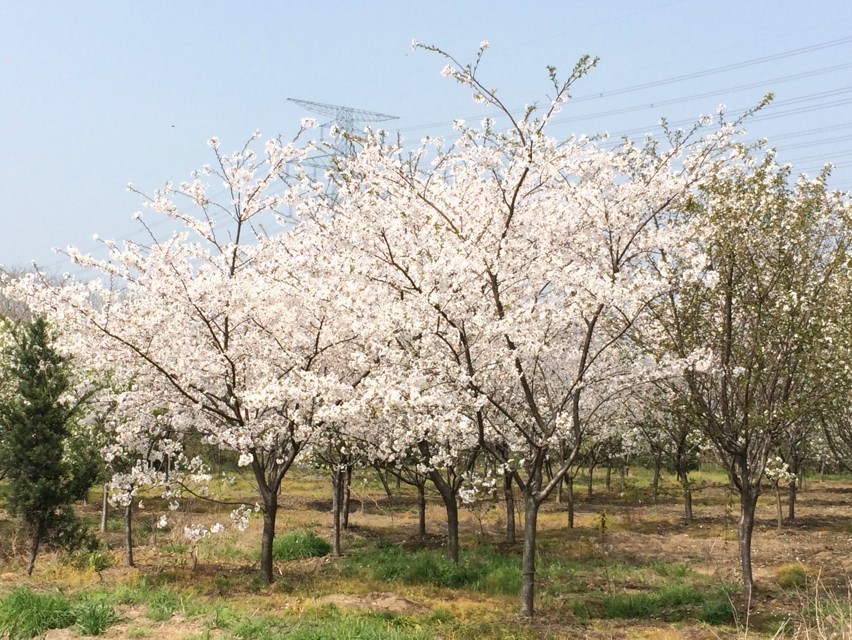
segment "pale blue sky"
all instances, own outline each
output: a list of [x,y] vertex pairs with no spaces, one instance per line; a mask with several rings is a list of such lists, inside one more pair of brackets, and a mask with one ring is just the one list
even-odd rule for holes
[[489,0],[266,2],[76,0],[1,0],[0,5],[0,191],[0,263],[9,266],[36,262],[61,273],[69,264],[50,250],[70,244],[92,251],[94,234],[115,239],[138,236],[138,228],[130,216],[140,208],[139,198],[125,191],[128,182],[150,191],[169,179],[179,182],[211,158],[206,139],[218,135],[225,151],[239,146],[257,128],[267,135],[292,135],[305,112],[285,99],[293,97],[372,110],[400,116],[384,126],[414,141],[427,134],[445,133],[452,118],[479,119],[484,113],[463,88],[439,76],[443,61],[425,52],[410,50],[411,39],[440,46],[467,62],[484,38],[492,43],[481,68],[482,75],[513,107],[544,98],[548,88],[545,66],[551,64],[567,72],[582,53],[601,57],[600,66],[575,89],[576,102],[568,105],[554,134],[654,131],[660,115],[677,122],[712,112],[720,102],[733,111],[754,105],[768,90],[776,93],[776,103],[748,125],[750,136],[767,136],[782,159],[813,175],[825,160],[837,164],[833,186],[852,189],[852,8],[841,0],[749,0],[519,1]]

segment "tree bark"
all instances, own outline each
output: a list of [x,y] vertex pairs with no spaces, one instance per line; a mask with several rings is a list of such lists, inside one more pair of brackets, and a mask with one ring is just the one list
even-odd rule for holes
[[516,544],[515,499],[512,474],[504,473],[503,481],[504,487],[504,492],[506,519],[506,524],[505,539],[507,544]]
[[790,483],[788,491],[788,522],[795,522],[796,516],[796,505],[798,489],[797,490],[798,483],[798,479],[797,479]]
[[774,488],[774,490],[776,501],[777,523],[777,528],[779,531],[782,529],[783,513],[781,498],[781,488],[777,484]]
[[40,520],[33,529],[32,539],[30,548],[30,552],[25,573],[28,577],[32,575],[43,532],[43,528]]
[[654,470],[652,484],[652,498],[654,506],[658,504],[659,486],[662,462],[660,456],[656,455],[654,458]]
[[385,491],[386,495],[388,499],[392,498],[392,493],[388,484],[386,476],[378,465],[375,468],[381,483]]
[[99,529],[100,533],[105,533],[106,531],[108,512],[108,485],[105,483],[102,488],[102,497],[101,514],[100,525]]
[[263,526],[262,535],[260,567],[261,577],[265,584],[271,584],[274,582],[273,561],[273,546],[278,506],[278,498],[277,491],[267,493],[263,496],[264,500]]
[[607,465],[606,469],[605,482],[605,489],[608,494],[611,490],[611,478],[612,470],[611,466]]
[[754,584],[751,555],[755,513],[757,498],[757,494],[749,484],[744,484],[740,497],[740,519],[738,529],[738,540],[741,563],[743,590],[749,600],[753,594]]
[[418,535],[422,540],[426,535],[426,507],[425,484],[425,480],[416,484],[418,496]]
[[587,496],[590,500],[593,496],[593,473],[595,467],[590,465],[588,469],[589,472],[587,490]]
[[681,482],[683,493],[684,519],[690,524],[693,520],[693,505],[692,486],[688,477],[682,476],[681,478]]
[[539,506],[534,497],[529,491],[525,491],[524,500],[524,535],[522,565],[522,582],[520,615],[533,618],[534,612],[535,582],[536,541],[537,533],[537,518]]
[[342,509],[342,528],[347,531],[349,527],[349,520],[351,505],[351,482],[353,470],[352,464],[347,464],[345,472],[344,484],[342,496],[343,500]]
[[447,517],[448,539],[448,549],[447,551],[449,559],[457,564],[459,561],[459,528],[458,505],[454,494],[451,499],[445,501]]
[[565,479],[567,498],[567,521],[569,530],[574,528],[575,514],[575,498],[573,484],[573,477],[567,476]]
[[340,542],[341,534],[341,516],[342,504],[343,482],[343,474],[339,468],[333,465],[332,472],[332,514],[333,522],[332,533],[333,531],[332,549],[333,555],[337,557],[341,556],[341,546]]
[[127,567],[131,567],[135,566],[133,554],[132,520],[132,500],[125,506],[124,517],[125,559],[125,564]]

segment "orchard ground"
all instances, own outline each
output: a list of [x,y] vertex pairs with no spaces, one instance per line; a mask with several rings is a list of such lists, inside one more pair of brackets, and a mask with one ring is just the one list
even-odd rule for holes
[[[574,530],[566,527],[566,506],[550,500],[540,516],[537,615],[531,623],[517,616],[521,547],[504,544],[502,504],[483,505],[462,514],[462,552],[459,567],[443,560],[444,509],[436,495],[429,498],[427,538],[418,539],[416,495],[403,485],[389,499],[373,474],[364,471],[353,481],[351,527],[344,533],[342,557],[320,556],[276,561],[276,584],[264,587],[257,574],[261,519],[255,516],[246,532],[229,530],[191,546],[183,536],[184,525],[227,521],[230,508],[196,499],[184,500],[165,531],[154,526],[167,505],[153,495],[143,497],[135,518],[136,568],[122,567],[123,519],[116,509],[111,514],[102,552],[40,555],[32,579],[23,578],[25,543],[8,517],[0,518],[0,595],[4,600],[22,587],[36,594],[59,594],[73,612],[100,606],[106,613],[103,638],[372,638],[401,640],[427,638],[690,638],[773,637],[781,626],[790,634],[811,620],[817,601],[845,605],[852,562],[852,479],[845,477],[807,478],[797,504],[797,520],[777,530],[775,495],[766,492],[759,503],[753,556],[758,592],[750,607],[738,595],[739,569],[736,536],[738,505],[721,473],[696,473],[695,520],[687,525],[682,519],[678,485],[668,477],[657,505],[651,504],[648,473],[633,468],[623,482],[615,471],[607,491],[602,470],[596,471],[593,496],[589,499],[582,474],[576,479],[577,509]],[[284,541],[290,531],[311,532],[327,540],[331,534],[329,477],[313,470],[297,469],[284,481],[277,539]],[[236,482],[214,480],[210,489],[223,499],[252,498],[252,489],[239,477]],[[82,637],[86,628],[79,613],[76,622],[47,632],[46,638]],[[90,503],[79,508],[96,530],[100,499],[93,490]]]

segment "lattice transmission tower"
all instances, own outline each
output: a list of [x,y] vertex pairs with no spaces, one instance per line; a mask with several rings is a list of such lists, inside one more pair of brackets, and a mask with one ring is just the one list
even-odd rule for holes
[[[332,118],[332,120],[322,125],[323,129],[334,124],[352,137],[361,133],[360,126],[364,124],[398,119],[399,117],[381,113],[342,106],[327,104],[292,98],[288,98],[289,101],[299,105],[310,112]],[[352,140],[347,138],[347,148],[340,150],[346,153],[351,153],[354,148]]]

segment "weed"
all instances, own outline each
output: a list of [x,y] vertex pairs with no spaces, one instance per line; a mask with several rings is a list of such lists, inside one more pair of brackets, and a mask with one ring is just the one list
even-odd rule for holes
[[44,634],[49,629],[70,627],[74,622],[74,616],[69,601],[61,594],[43,594],[37,593],[28,588],[15,588],[0,600],[0,632],[10,638],[30,638]]
[[800,589],[806,586],[808,582],[809,576],[812,572],[810,568],[800,563],[796,562],[783,565],[776,571],[775,579],[778,586],[784,589]]
[[151,620],[160,622],[168,620],[181,606],[179,595],[167,589],[159,589],[159,590],[151,592],[148,598],[148,610],[147,615]]
[[101,634],[118,619],[112,606],[104,600],[94,600],[90,601],[84,601],[75,607],[73,611],[77,627],[81,634],[88,636],[96,636]]
[[285,533],[276,537],[273,543],[273,559],[280,561],[326,556],[331,550],[331,545],[326,541],[310,531],[298,530]]

